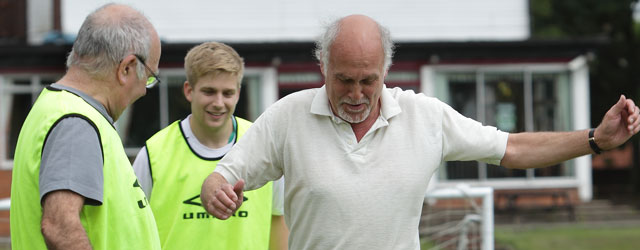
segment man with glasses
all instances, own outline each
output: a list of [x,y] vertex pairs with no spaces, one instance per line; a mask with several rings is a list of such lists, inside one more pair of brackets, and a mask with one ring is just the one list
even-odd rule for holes
[[146,88],[152,88],[157,84],[161,81],[160,80],[158,74],[159,73],[154,73],[145,62],[145,59],[141,56],[137,54],[133,55],[140,61],[145,68],[150,74],[152,75],[148,76],[146,83]]
[[44,89],[34,104],[22,127],[18,140],[15,156],[11,192],[12,201],[10,214],[12,248],[18,249],[161,249],[154,217],[143,192],[139,185],[113,124],[128,106],[146,93],[146,89],[158,83],[157,71],[161,52],[159,36],[151,23],[139,12],[126,5],[108,4],[92,12],[83,23],[67,60],[67,71],[62,78]]

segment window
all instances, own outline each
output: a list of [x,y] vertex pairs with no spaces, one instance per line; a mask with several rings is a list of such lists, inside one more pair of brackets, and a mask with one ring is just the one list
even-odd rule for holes
[[[532,76],[532,93],[533,131],[566,131],[571,130],[572,126],[570,118],[571,117],[570,92],[570,84],[568,74],[539,73]],[[535,177],[555,176],[574,176],[574,169],[570,161],[565,163],[546,168],[541,168],[532,170]]]
[[[116,127],[123,141],[127,155],[133,160],[146,141],[157,132],[175,121],[183,119],[191,113],[191,105],[186,99],[183,92],[183,85],[186,80],[184,69],[162,69],[162,83],[155,87],[147,90],[147,94],[139,99],[124,112],[116,123]],[[259,116],[269,103],[275,101],[266,96],[271,81],[276,82],[272,79],[272,73],[270,69],[261,69],[250,68],[245,69],[240,96],[234,115],[253,121]]]
[[11,169],[13,165],[13,158],[18,136],[23,123],[34,102],[42,90],[45,86],[55,82],[61,75],[53,74],[8,74],[6,75],[0,75],[0,134],[0,169]]
[[[534,70],[523,68],[511,68],[487,67],[465,68],[457,69],[453,67],[436,70],[434,76],[434,92],[437,97],[450,105],[463,115],[479,121],[486,125],[494,126],[503,131],[514,133],[528,131],[565,131],[572,129],[570,109],[571,92],[570,71],[561,69],[555,70]],[[439,180],[491,180],[515,178],[568,177],[574,176],[573,161],[568,161],[549,168],[522,170],[517,170],[475,162],[447,162],[439,173]]]
[[[183,69],[168,69],[163,71],[162,83],[156,87],[148,90],[146,95],[138,100],[123,113],[115,125],[123,141],[127,155],[132,159],[136,156],[140,148],[144,145],[145,141],[158,131],[176,120],[185,118],[190,112],[190,105],[184,96],[182,89],[185,78]],[[55,82],[63,75],[59,74],[25,74],[23,75],[0,75],[0,129],[3,133],[0,137],[0,169],[11,169],[13,165],[13,157],[20,129],[33,103],[45,86]],[[270,68],[246,68],[243,80],[240,100],[236,108],[235,115],[253,121],[263,112],[265,108],[276,100],[277,90],[274,70]]]

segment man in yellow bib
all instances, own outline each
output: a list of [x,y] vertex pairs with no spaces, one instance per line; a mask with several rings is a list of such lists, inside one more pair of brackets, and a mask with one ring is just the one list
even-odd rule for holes
[[16,150],[12,180],[10,221],[11,225],[11,243],[13,249],[161,249],[153,214],[132,170],[120,138],[113,125],[125,108],[146,93],[146,88],[156,84],[158,67],[161,52],[159,36],[149,21],[140,13],[125,5],[108,4],[91,13],[82,24],[67,61],[67,72],[60,80],[44,89],[32,107],[21,129]]
[[244,203],[229,220],[220,220],[206,213],[199,198],[202,182],[216,167],[218,161],[224,156],[251,125],[249,121],[233,116],[236,105],[239,99],[244,67],[243,59],[230,47],[224,44],[215,42],[207,42],[191,49],[185,58],[185,67],[187,79],[183,86],[184,93],[191,106],[192,113],[183,120],[174,122],[151,137],[139,153],[133,165],[136,174],[154,212],[163,249],[286,249],[288,234],[283,217],[283,185],[282,180],[267,184],[260,189],[244,193]]

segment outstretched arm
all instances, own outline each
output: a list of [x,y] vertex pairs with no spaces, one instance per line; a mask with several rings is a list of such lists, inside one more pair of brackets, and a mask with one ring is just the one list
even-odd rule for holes
[[225,220],[232,216],[241,205],[243,201],[243,196],[244,180],[240,180],[233,186],[227,182],[227,181],[221,174],[214,172],[205,179],[205,180],[202,186],[201,193],[201,200],[206,211],[219,219]]
[[[520,169],[543,167],[553,165],[582,155],[589,154],[593,152],[589,144],[589,130],[581,130],[583,131],[565,132],[547,132],[525,133],[510,134],[508,139],[506,151],[500,165],[510,168],[522,168]],[[610,108],[604,117],[601,123],[595,130],[594,136],[596,145],[603,150],[607,150],[612,149],[624,143],[632,136],[640,131],[640,119],[639,114],[640,110],[631,99],[627,99],[622,95],[618,102]]]

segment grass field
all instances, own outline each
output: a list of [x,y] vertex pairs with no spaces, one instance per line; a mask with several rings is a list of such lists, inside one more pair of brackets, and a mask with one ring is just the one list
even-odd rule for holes
[[[574,225],[554,226],[519,227],[517,226],[499,226],[495,228],[495,250],[537,250],[541,249],[584,250],[633,250],[640,249],[640,225],[629,226],[627,225],[618,226],[610,225],[590,225],[588,226],[578,224]],[[431,242],[423,241],[420,249],[429,249],[434,246]]]
[[640,249],[640,226],[591,226],[587,227],[579,225],[569,225],[567,226],[557,226],[546,228],[541,227],[533,228],[518,228],[511,226],[503,228],[499,227],[495,228],[495,245],[496,249],[522,250],[555,249],[571,250],[572,249],[589,250],[602,249],[611,250]]

